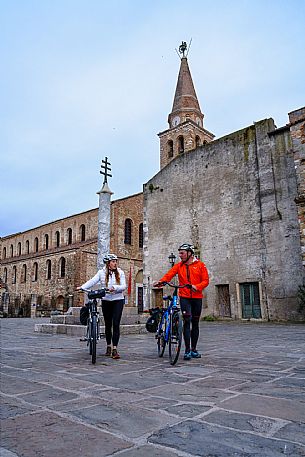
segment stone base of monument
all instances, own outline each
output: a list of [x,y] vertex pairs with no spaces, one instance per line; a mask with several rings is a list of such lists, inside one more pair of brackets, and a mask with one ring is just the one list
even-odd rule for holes
[[[81,325],[79,319],[80,307],[72,307],[63,315],[55,315],[50,317],[50,323],[39,324],[35,324],[35,332],[39,332],[53,334],[64,334],[74,336],[85,337],[86,326]],[[145,324],[148,318],[147,314],[138,314],[138,311],[136,307],[126,307],[125,305],[123,312],[121,323],[121,334],[145,333],[146,331]],[[104,333],[104,322],[102,313],[100,309],[101,327],[101,333]]]

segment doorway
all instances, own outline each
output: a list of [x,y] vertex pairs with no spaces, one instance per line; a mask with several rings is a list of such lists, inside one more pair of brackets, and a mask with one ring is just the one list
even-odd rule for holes
[[250,318],[259,319],[262,317],[261,312],[259,286],[258,282],[253,282],[249,283],[241,283],[240,286],[241,299],[242,309],[242,318],[245,319],[252,319]]
[[216,285],[217,293],[217,308],[219,317],[227,317],[231,318],[231,308],[230,299],[229,286],[228,284],[224,284],[222,285]]

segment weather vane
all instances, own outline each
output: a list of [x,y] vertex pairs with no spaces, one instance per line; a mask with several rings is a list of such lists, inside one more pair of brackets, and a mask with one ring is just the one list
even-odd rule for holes
[[[176,48],[177,55],[178,53],[179,58],[182,58],[187,57],[188,55],[192,40],[192,37],[190,40],[189,46],[186,45],[188,44],[184,41],[182,41],[182,42],[178,49],[179,49],[179,52],[178,52]],[[180,57],[179,53],[180,54],[183,56],[181,57]],[[186,56],[185,54],[186,52]]]
[[111,170],[110,165],[111,165],[109,161],[108,163],[108,159],[106,156],[104,161],[102,158],[102,162],[101,166],[102,170],[101,169],[100,174],[104,175],[104,179],[103,184],[107,183],[107,176],[111,177],[113,176],[109,173]]
[[181,56],[184,57],[186,56],[184,55],[187,49],[187,43],[184,41],[182,41],[182,43],[179,47],[179,53],[183,55]]

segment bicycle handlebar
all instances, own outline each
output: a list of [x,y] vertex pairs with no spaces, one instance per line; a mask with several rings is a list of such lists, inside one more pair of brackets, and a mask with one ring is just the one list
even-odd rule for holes
[[185,288],[185,287],[190,289],[193,286],[190,284],[180,285],[176,285],[172,283],[164,281],[160,283],[163,285],[167,285],[171,287],[179,289],[180,288]]
[[104,288],[103,288],[95,290],[86,289],[82,288],[81,290],[88,293],[88,296],[89,300],[92,299],[99,299],[103,298],[106,294],[106,292],[110,289]]

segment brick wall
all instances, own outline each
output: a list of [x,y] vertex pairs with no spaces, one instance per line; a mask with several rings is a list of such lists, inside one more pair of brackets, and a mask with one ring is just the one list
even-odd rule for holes
[[303,267],[305,267],[305,108],[302,108],[289,113],[290,128],[293,145],[292,151],[293,151],[297,182],[297,195],[295,200],[297,205],[300,228],[300,232],[302,251],[302,257]]
[[[180,144],[178,138],[183,136],[184,140],[184,152],[188,152],[195,149],[197,145],[201,145],[209,142],[213,140],[214,135],[209,132],[203,128],[201,128],[192,121],[188,121],[178,125],[177,127],[169,129],[164,132],[159,133],[160,143],[160,169],[164,168],[171,161],[180,154],[179,146]],[[171,140],[173,143],[173,153],[169,155],[169,143]]]
[[[97,227],[98,209],[93,209],[82,213],[71,216],[16,234],[1,238],[0,243],[0,253],[1,257],[0,274],[1,279],[11,296],[17,296],[22,301],[34,294],[41,296],[45,309],[62,308],[62,297],[64,297],[65,303],[82,304],[83,300],[82,296],[75,292],[76,287],[82,284],[96,273],[97,257]],[[128,279],[130,269],[132,274],[131,282],[133,291],[129,297],[129,305],[134,305],[136,288],[135,277],[142,268],[142,250],[139,246],[139,227],[142,222],[143,194],[139,194],[111,202],[111,250],[120,257],[120,267],[124,269]],[[130,246],[124,243],[124,225],[126,218],[130,218],[132,222],[132,238]],[[65,275],[61,278],[60,269],[62,258],[65,258]],[[48,278],[48,267],[51,263],[51,277]],[[57,246],[57,231],[59,235],[59,246]],[[26,281],[24,281],[24,271],[26,267]],[[46,247],[46,234],[48,238],[48,244]],[[72,234],[70,241],[69,236],[70,229]],[[82,242],[82,235],[86,236]],[[84,232],[82,226],[86,227]],[[16,282],[14,277],[16,272]]]

